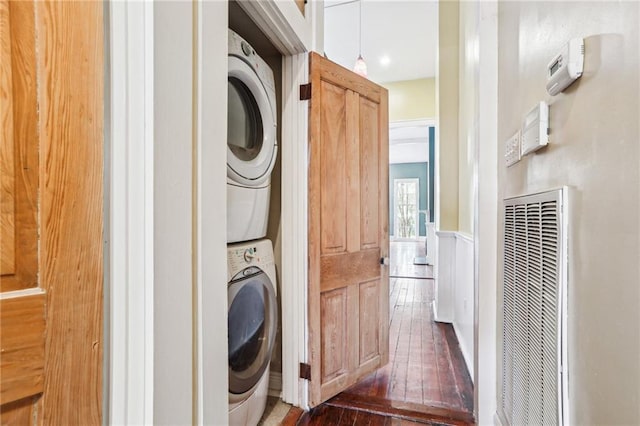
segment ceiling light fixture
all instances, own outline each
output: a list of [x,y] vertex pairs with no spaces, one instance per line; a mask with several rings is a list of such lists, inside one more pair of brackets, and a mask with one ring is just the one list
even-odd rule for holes
[[385,55],[380,58],[380,64],[383,66],[388,66],[390,63],[390,57],[387,55]]
[[359,27],[359,55],[355,63],[353,71],[358,74],[366,78],[367,76],[367,66],[362,56],[362,14],[362,0],[359,0],[359,18],[360,22]]

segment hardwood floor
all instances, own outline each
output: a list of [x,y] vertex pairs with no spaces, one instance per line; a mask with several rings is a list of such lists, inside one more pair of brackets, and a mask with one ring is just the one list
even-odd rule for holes
[[370,412],[362,410],[341,407],[327,404],[323,404],[307,413],[302,414],[296,423],[290,423],[291,425],[302,426],[327,426],[331,425],[336,426],[372,426],[376,425],[383,426],[388,426],[397,425],[408,426],[437,425],[450,424],[457,425],[466,423],[460,422],[434,419],[424,420],[413,420],[389,414]]
[[[308,413],[293,415],[285,425],[351,425],[450,424],[457,425],[473,424],[473,386],[452,325],[435,322],[432,304],[434,297],[434,280],[428,279],[391,278],[390,283],[390,361],[387,365]],[[399,258],[412,259],[416,244],[405,246]]]
[[391,289],[390,302],[391,309],[390,338],[390,362],[385,366],[347,390],[342,394],[368,396],[388,400],[446,408],[467,412],[473,412],[473,387],[461,354],[453,328],[450,324],[436,323],[433,315],[432,304],[434,293],[434,282],[430,280],[400,279],[391,279],[390,285]]

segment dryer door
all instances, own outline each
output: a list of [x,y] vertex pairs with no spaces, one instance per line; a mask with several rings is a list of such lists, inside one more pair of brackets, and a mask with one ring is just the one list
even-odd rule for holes
[[235,276],[228,286],[228,310],[229,392],[233,394],[243,394],[252,389],[261,378],[269,364],[277,327],[277,304],[275,292],[272,282],[263,271],[255,267],[249,267]]
[[238,184],[257,186],[264,182],[268,177],[275,163],[277,150],[276,135],[276,115],[275,106],[271,104],[268,93],[258,76],[248,64],[237,57],[229,56],[228,61],[228,117],[227,140],[227,176]]

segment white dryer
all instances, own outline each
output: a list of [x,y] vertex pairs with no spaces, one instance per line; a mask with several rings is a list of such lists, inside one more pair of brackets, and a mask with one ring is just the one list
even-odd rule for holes
[[233,426],[255,426],[259,421],[264,411],[268,392],[270,362],[277,329],[277,304],[276,275],[272,244],[268,239],[232,245],[228,245],[228,340],[229,406],[229,424]]
[[271,173],[275,164],[278,149],[276,137],[277,123],[277,112],[275,86],[273,71],[248,43],[233,31],[229,29],[228,78],[228,119],[227,142],[227,242],[231,243],[262,238],[266,236],[269,208]]

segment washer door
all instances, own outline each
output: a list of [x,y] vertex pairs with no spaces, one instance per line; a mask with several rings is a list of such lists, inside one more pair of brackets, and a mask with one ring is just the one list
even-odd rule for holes
[[259,185],[267,179],[275,163],[277,149],[276,138],[276,114],[269,100],[269,95],[258,76],[248,64],[235,56],[228,56],[228,117],[227,140],[227,176],[238,183],[246,185]]
[[228,286],[228,297],[229,309],[228,314],[229,392],[233,394],[242,394],[248,391],[258,383],[269,364],[277,327],[277,304],[274,287],[267,275],[257,267],[250,267],[237,274]]

